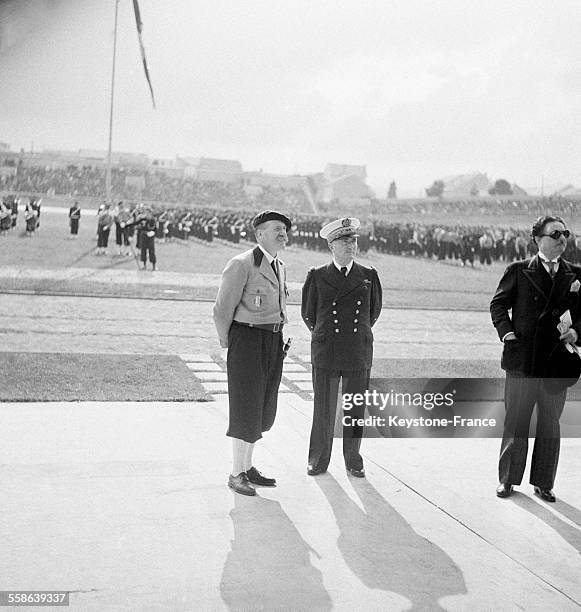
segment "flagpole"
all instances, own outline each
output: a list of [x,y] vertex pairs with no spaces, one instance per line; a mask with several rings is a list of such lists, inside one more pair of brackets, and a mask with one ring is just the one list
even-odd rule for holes
[[114,32],[113,55],[112,63],[111,86],[110,106],[109,127],[109,133],[108,150],[105,183],[105,189],[106,203],[112,203],[111,167],[112,153],[113,118],[114,106],[114,95],[115,79],[116,57],[117,37],[118,23],[118,8],[120,0],[115,0],[115,19]]

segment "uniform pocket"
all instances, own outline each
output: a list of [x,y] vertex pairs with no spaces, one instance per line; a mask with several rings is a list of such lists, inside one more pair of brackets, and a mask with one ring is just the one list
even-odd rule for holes
[[267,290],[263,285],[253,284],[248,284],[245,288],[243,294],[243,302],[248,309],[254,311],[259,311],[265,309],[267,298]]

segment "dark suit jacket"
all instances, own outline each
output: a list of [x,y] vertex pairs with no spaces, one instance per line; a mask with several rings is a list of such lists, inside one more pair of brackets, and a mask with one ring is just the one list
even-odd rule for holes
[[531,259],[515,262],[508,266],[491,301],[490,308],[493,323],[501,340],[510,332],[515,332],[517,340],[506,342],[503,351],[501,366],[505,370],[517,372],[526,376],[541,377],[546,376],[550,356],[560,354],[555,348],[563,344],[559,339],[558,325],[560,316],[569,308],[574,326],[581,340],[581,325],[579,303],[579,294],[571,291],[571,285],[577,279],[581,279],[581,267],[561,259],[558,272],[553,283],[537,255]]
[[354,262],[349,275],[344,278],[332,262],[326,265],[309,269],[302,293],[302,318],[312,333],[311,346],[311,359],[313,367],[327,369],[359,370],[370,369],[373,355],[373,334],[371,328],[379,316],[382,306],[382,289],[376,270]]

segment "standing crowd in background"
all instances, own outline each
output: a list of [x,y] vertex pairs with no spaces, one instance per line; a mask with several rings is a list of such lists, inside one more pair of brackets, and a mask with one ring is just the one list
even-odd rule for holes
[[[464,266],[490,266],[494,262],[510,263],[535,255],[538,250],[528,231],[519,228],[496,225],[471,225],[467,222],[455,224],[416,222],[396,222],[370,217],[360,225],[359,252],[364,256],[370,249],[378,253],[455,263]],[[129,203],[120,201],[115,204],[101,204],[97,214],[97,255],[108,254],[109,242],[115,237],[116,254],[127,256],[133,254],[132,243],[139,253],[142,264],[144,255],[154,268],[155,264],[155,241],[164,241],[196,239],[210,244],[217,239],[237,244],[242,241],[256,243],[252,226],[253,211],[238,209],[226,209],[222,206],[195,208],[185,206],[167,207],[156,204]],[[5,195],[0,202],[0,235],[5,235],[16,227],[19,211],[24,221],[25,232],[23,236],[32,237],[39,228],[41,198],[34,196]],[[299,214],[293,217],[293,225],[288,234],[288,244],[310,250],[326,251],[327,246],[318,234],[319,228],[330,220],[329,216]],[[565,256],[573,263],[581,263],[581,238],[571,234],[567,241]],[[73,239],[78,236],[81,214],[79,203],[75,201],[69,212],[70,235]],[[145,252],[142,253],[141,232],[136,231],[146,224],[150,227],[146,228]]]

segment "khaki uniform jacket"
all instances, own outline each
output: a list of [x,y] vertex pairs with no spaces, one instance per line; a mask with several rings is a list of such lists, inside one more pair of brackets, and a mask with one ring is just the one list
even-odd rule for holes
[[222,275],[221,283],[213,310],[213,315],[221,347],[228,347],[228,332],[233,321],[256,324],[270,324],[288,322],[286,311],[286,303],[288,295],[285,264],[279,258],[280,284],[271,266],[258,246],[233,258],[227,263]]

